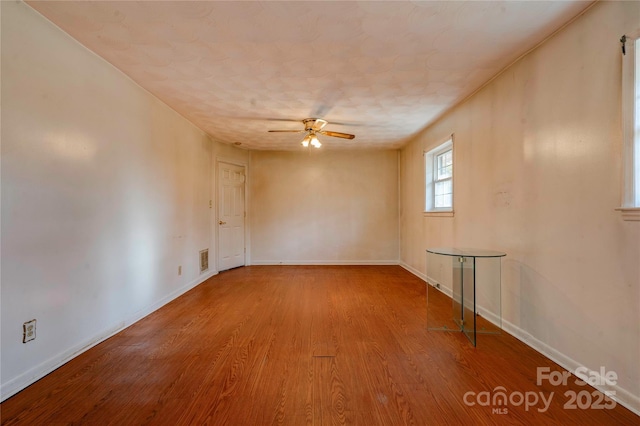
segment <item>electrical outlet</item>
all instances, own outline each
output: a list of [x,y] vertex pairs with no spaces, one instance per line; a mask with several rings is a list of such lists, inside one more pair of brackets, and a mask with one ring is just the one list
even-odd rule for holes
[[36,338],[36,319],[35,319],[28,321],[23,324],[23,343],[26,343]]
[[182,274],[182,266],[180,266],[182,265],[178,266],[178,275],[181,276]]

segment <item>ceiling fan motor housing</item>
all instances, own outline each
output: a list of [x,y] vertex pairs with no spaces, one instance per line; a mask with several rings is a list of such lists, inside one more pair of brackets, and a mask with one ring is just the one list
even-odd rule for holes
[[317,131],[321,130],[324,126],[326,126],[328,122],[326,120],[315,118],[308,118],[303,120],[303,122],[305,126],[305,130],[308,131],[312,130]]

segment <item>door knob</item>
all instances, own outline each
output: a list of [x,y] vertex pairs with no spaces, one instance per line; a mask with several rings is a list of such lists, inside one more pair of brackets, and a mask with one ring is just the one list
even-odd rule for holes
[[219,221],[219,224],[222,225],[226,224],[227,223],[223,221]]

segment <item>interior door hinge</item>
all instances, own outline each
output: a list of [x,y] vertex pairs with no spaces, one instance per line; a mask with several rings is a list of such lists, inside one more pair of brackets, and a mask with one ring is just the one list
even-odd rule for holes
[[620,39],[621,46],[622,50],[622,54],[625,55],[626,55],[626,42],[627,40],[626,35],[623,35]]

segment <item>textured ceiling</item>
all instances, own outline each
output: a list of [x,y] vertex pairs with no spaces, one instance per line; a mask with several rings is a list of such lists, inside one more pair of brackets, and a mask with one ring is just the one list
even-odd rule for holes
[[357,134],[353,141],[319,136],[325,147],[395,148],[399,146],[445,111],[470,94],[511,62],[586,8],[591,2],[577,1],[553,1],[333,2],[191,2],[179,1],[149,2],[27,1],[30,5],[87,47],[111,63],[218,141],[228,143],[239,143],[250,149],[300,149],[301,135],[293,133],[267,133],[267,129],[303,129],[302,118],[316,117],[328,120],[327,130]]

